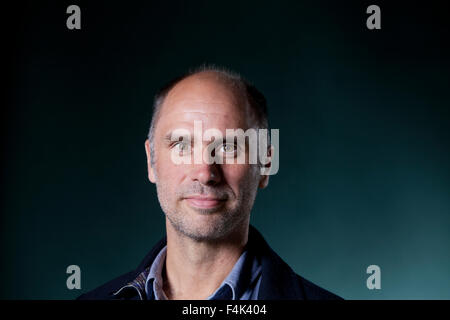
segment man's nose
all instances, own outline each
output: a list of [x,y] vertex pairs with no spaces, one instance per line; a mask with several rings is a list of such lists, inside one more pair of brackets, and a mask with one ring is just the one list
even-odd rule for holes
[[193,181],[197,181],[205,185],[209,185],[211,186],[220,183],[222,179],[222,175],[220,169],[217,164],[211,164],[204,163],[200,164],[193,164],[190,172],[190,176]]

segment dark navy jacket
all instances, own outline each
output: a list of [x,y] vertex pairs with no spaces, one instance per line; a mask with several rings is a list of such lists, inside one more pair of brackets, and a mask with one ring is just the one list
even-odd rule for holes
[[[262,269],[258,300],[332,300],[341,299],[340,297],[316,285],[295,273],[270,247],[256,228],[250,225],[247,248],[260,257]],[[163,237],[152,249],[137,268],[137,269],[120,276],[93,290],[78,297],[77,299],[98,300],[108,300],[112,299],[129,300],[136,300],[141,298],[138,291],[134,289],[128,290],[122,290],[117,294],[118,290],[134,280],[147,268],[150,266],[160,251],[166,244],[167,238]]]

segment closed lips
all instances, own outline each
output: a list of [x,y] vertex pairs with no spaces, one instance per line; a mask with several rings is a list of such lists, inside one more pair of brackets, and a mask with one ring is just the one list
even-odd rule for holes
[[196,207],[207,208],[215,207],[225,200],[226,199],[214,198],[216,197],[198,196],[192,196],[184,198],[190,203],[190,204]]

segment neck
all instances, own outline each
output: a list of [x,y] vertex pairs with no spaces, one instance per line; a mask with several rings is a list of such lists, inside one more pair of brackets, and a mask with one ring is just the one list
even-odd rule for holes
[[181,234],[172,227],[170,222],[166,221],[167,239],[167,251],[165,269],[163,283],[163,288],[168,299],[183,299],[188,300],[205,299],[213,293],[220,285],[229,273],[239,258],[243,251],[248,239],[248,224],[241,229],[235,231],[223,240],[205,241],[198,241]]

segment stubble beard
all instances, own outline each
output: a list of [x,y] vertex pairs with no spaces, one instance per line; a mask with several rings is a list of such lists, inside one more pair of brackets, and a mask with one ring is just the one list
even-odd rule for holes
[[[248,226],[251,210],[253,206],[256,195],[256,189],[251,186],[244,187],[241,195],[234,199],[229,198],[224,205],[227,205],[231,200],[235,199],[233,208],[225,207],[207,209],[193,208],[192,207],[186,208],[185,200],[181,198],[172,191],[156,177],[156,185],[159,202],[164,213],[167,219],[175,231],[182,235],[198,242],[213,242],[222,240],[227,238],[230,234],[239,230],[245,230]],[[194,214],[209,215],[212,223],[197,225],[189,218]]]

